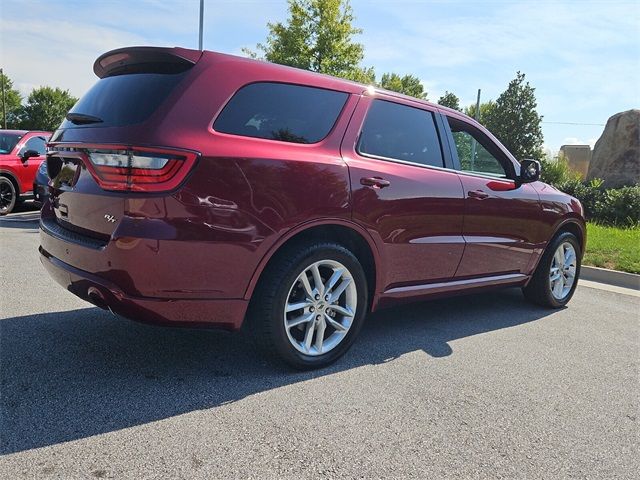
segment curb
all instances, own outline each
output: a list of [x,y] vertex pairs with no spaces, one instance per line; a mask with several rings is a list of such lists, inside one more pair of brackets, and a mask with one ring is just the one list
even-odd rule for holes
[[585,280],[597,282],[640,291],[640,275],[623,272],[590,266],[582,266],[581,269],[580,278]]

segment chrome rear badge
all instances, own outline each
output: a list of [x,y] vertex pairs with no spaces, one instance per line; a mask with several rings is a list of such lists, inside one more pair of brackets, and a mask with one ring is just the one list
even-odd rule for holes
[[114,216],[107,214],[105,214],[104,217],[107,221],[111,223],[115,223],[116,222],[116,218]]

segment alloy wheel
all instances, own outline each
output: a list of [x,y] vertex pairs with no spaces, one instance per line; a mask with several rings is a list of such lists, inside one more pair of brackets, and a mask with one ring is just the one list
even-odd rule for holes
[[3,214],[9,213],[13,206],[15,201],[15,192],[13,186],[8,179],[0,179],[0,213]]
[[284,324],[288,339],[294,348],[305,355],[318,356],[331,351],[343,341],[351,328],[357,307],[357,287],[352,275],[344,265],[334,260],[327,260],[316,261],[302,270],[290,288],[284,308]]
[[569,242],[564,242],[557,247],[552,259],[549,275],[549,284],[553,297],[557,300],[563,300],[570,293],[575,280],[577,265],[577,258],[574,246]]

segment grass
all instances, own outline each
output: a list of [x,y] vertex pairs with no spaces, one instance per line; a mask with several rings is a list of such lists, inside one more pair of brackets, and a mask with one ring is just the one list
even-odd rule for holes
[[587,244],[583,264],[634,273],[640,274],[640,227],[628,228],[622,228],[603,226],[592,223],[587,223]]

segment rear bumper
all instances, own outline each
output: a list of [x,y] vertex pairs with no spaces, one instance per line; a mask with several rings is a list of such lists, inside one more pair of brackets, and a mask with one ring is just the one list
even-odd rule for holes
[[234,330],[240,329],[249,303],[242,299],[182,299],[137,297],[126,295],[118,286],[95,275],[76,268],[58,259],[40,247],[40,258],[45,268],[54,280],[69,291],[81,298],[103,309],[109,309],[122,316],[135,321],[160,325],[195,327],[213,327]]

